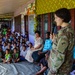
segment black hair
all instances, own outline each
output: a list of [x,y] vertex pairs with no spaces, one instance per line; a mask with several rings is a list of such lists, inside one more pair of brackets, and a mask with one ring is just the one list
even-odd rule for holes
[[50,32],[46,32],[46,33],[48,37],[45,39],[49,39],[50,37]]
[[7,48],[6,51],[10,52],[9,48],[8,50]]
[[46,32],[47,35],[50,36],[50,32]]
[[38,33],[40,37],[40,31],[35,31],[35,34]]
[[17,48],[13,48],[16,49],[17,51]]
[[67,23],[71,20],[71,16],[70,11],[66,8],[60,8],[62,9],[57,9],[59,10],[55,11],[55,15],[64,20],[62,21]]
[[24,45],[22,46],[26,48],[26,46]]
[[13,43],[17,45],[17,43],[15,42]]

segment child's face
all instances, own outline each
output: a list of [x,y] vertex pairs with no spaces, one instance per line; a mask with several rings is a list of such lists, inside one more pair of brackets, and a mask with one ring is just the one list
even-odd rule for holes
[[20,44],[20,42],[17,43]]
[[46,38],[48,38],[48,34],[46,34]]
[[10,46],[8,46],[8,49],[10,49]]
[[5,42],[4,45],[5,46],[6,46]]
[[22,39],[22,35],[20,38]]
[[23,47],[24,52],[26,49],[26,47]]
[[29,47],[32,47],[31,43],[30,45],[29,43]]
[[25,41],[27,41],[27,38],[25,38]]
[[16,39],[13,40],[16,41]]
[[16,47],[16,44],[14,44],[14,47]]
[[49,55],[47,54],[45,54],[45,58],[48,59],[49,57]]
[[9,53],[7,49],[6,52],[7,55]]
[[14,49],[14,53],[17,53],[17,51],[18,50]]
[[25,43],[21,44],[24,45],[25,45]]
[[51,33],[50,35],[50,39],[54,38],[53,37]]
[[9,46],[12,44],[8,43],[8,47]]
[[12,41],[12,44],[14,44],[14,41]]

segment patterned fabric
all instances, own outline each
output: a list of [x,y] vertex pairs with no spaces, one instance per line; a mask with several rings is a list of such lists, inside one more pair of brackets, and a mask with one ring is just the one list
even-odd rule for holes
[[72,57],[73,59],[72,55],[73,53],[72,52],[74,44],[74,32],[71,26],[69,25],[65,27],[60,30],[59,31],[55,38],[55,39],[53,43],[52,49],[48,60],[48,65],[50,69],[49,74],[47,75],[53,75],[50,73],[56,73],[56,75],[69,75],[69,73],[71,69],[72,64],[73,62],[71,61],[73,61]]
[[43,51],[44,52],[48,50],[51,50],[52,48],[52,40],[48,39],[46,39],[45,42],[44,46]]

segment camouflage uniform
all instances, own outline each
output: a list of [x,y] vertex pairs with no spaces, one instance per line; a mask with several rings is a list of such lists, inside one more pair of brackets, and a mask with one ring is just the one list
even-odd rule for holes
[[[69,25],[65,27],[60,30],[59,31],[55,38],[54,42],[53,43],[52,49],[48,60],[48,65],[50,69],[49,73],[47,74],[50,75],[69,75],[69,73],[71,69],[72,64],[73,62],[71,61],[73,61],[72,57],[73,59],[72,55],[72,51],[74,44],[74,32],[71,26]],[[55,74],[52,74],[53,71]]]

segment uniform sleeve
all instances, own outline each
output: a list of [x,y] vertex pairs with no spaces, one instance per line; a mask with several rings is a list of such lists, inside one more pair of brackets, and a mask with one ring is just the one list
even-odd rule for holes
[[68,40],[67,36],[61,36],[59,39],[57,46],[57,50],[61,53],[64,53],[68,46]]

